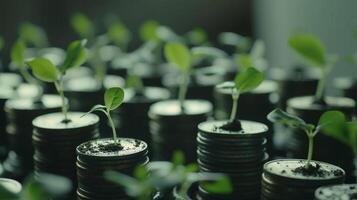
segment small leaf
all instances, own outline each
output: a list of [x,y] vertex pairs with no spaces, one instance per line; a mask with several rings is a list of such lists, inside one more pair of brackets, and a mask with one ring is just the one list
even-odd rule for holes
[[184,72],[188,72],[190,69],[191,61],[191,57],[189,49],[183,44],[181,43],[175,42],[171,42],[166,44],[164,50],[165,56],[168,62],[174,65]]
[[230,179],[226,176],[222,176],[219,180],[212,182],[204,182],[202,185],[206,191],[217,194],[228,194],[232,192],[233,190],[233,188]]
[[26,22],[22,24],[21,24],[19,32],[20,32],[20,38],[25,41],[23,42],[29,43],[37,47],[42,48],[40,47],[45,47],[48,45],[48,41],[47,36],[45,32],[41,27],[31,23],[27,22]]
[[81,13],[78,13],[71,17],[71,24],[73,28],[76,32],[78,34],[83,38],[90,38],[94,37],[94,26],[88,17]]
[[157,30],[159,26],[159,24],[158,22],[153,20],[148,20],[150,21],[147,21],[143,24],[141,25],[140,30],[140,36],[143,41],[155,41],[159,40],[159,39],[157,35]]
[[63,65],[61,68],[61,72],[64,73],[65,73],[65,71],[71,68],[76,67],[81,65],[85,62],[87,57],[87,53],[85,48],[84,46],[86,42],[85,40],[81,41],[77,40],[78,41],[74,41],[68,46],[67,51],[66,57]]
[[237,90],[241,93],[247,92],[252,90],[256,88],[263,82],[264,78],[264,74],[258,70],[252,67],[247,68],[249,69],[244,70],[237,75],[235,79],[235,85]]
[[207,42],[208,37],[206,32],[201,28],[196,28],[191,31],[187,33],[187,38],[190,43],[190,44],[197,45],[195,46],[200,45],[206,42]]
[[323,113],[320,118],[319,121],[318,127],[323,129],[324,130],[332,132],[337,132],[343,130],[343,125],[346,121],[346,117],[345,116],[342,112],[338,111],[327,111]]
[[124,91],[122,88],[118,87],[115,87],[107,89],[104,95],[104,100],[107,111],[113,110],[119,107],[122,103],[124,99]]
[[175,166],[182,165],[185,163],[185,157],[182,151],[175,151],[173,154],[172,162],[173,162]]
[[56,65],[55,67],[52,63],[52,62],[45,58],[36,58],[28,62],[26,62],[31,68],[35,76],[41,80],[47,82],[52,82],[56,81],[58,77]]
[[310,63],[314,66],[320,67],[322,68],[324,67],[326,63],[325,56],[325,51],[324,46],[320,40],[320,39],[315,36],[311,34],[299,34],[301,35],[296,35],[291,37],[289,40],[289,45],[300,55],[304,58]]
[[310,128],[308,128],[312,125],[307,124],[304,120],[298,117],[283,111],[280,109],[275,109],[267,115],[267,119],[272,122],[275,123],[279,123],[294,128],[300,128],[304,130],[309,129],[310,131]]
[[25,55],[25,51],[26,47],[24,42],[20,39],[18,39],[13,46],[11,50],[11,61],[15,63],[17,67],[22,67],[24,63]]
[[134,171],[134,177],[139,180],[142,181],[147,179],[149,174],[148,173],[147,169],[143,166],[137,166]]
[[92,113],[96,111],[101,111],[105,113],[107,113],[105,111],[106,107],[102,105],[98,105],[100,104],[93,106],[90,111],[89,111],[81,116],[82,117],[83,117],[89,114],[90,113]]
[[131,37],[131,34],[129,30],[122,22],[118,21],[117,21],[110,26],[107,34],[108,34],[109,39],[114,42],[114,43],[120,47],[125,48]]

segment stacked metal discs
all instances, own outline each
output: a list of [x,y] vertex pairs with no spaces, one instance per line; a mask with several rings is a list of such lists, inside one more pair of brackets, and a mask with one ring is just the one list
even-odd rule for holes
[[61,106],[61,98],[56,95],[44,95],[41,100],[41,102],[36,102],[32,99],[13,99],[6,102],[5,107],[8,122],[7,129],[9,144],[10,151],[8,156],[3,165],[5,170],[4,174],[1,176],[17,179],[21,179],[29,173],[33,168],[33,147],[31,142],[32,134],[32,120],[38,116],[48,113],[55,112],[59,111]]
[[98,126],[99,118],[93,114],[89,114],[83,117],[83,113],[70,112],[72,113],[68,113],[68,117],[71,121],[67,123],[63,123],[64,117],[62,113],[55,113],[43,115],[36,118],[33,122],[34,129],[33,132],[33,144],[35,149],[34,160],[35,173],[48,173],[55,174],[67,177],[72,180],[75,186],[76,176],[76,147],[82,143],[95,138],[99,137]]
[[146,87],[142,94],[135,94],[134,90],[128,89],[125,92],[125,103],[118,109],[114,111],[112,116],[114,121],[117,126],[118,132],[124,137],[128,137],[142,140],[149,144],[151,143],[149,128],[149,118],[147,114],[149,109],[152,104],[160,100],[168,99],[170,94],[167,90],[163,88],[153,87]]
[[208,101],[202,100],[186,100],[185,105],[184,112],[182,112],[178,101],[172,100],[158,102],[152,105],[149,111],[150,125],[150,130],[152,142],[153,160],[171,160],[173,152],[176,150],[180,150],[184,153],[187,162],[191,163],[196,161],[196,146],[197,124],[207,120],[211,113],[212,109],[212,105]]
[[100,139],[91,141],[84,143],[77,147],[77,166],[78,188],[77,192],[78,200],[125,200],[130,199],[121,187],[109,181],[104,177],[104,173],[109,170],[112,170],[132,176],[133,170],[139,165],[145,165],[149,162],[147,144],[144,142],[139,140],[126,138],[119,138],[120,143],[122,148],[117,150],[113,150],[114,141],[108,138],[106,139]]
[[261,176],[263,165],[268,159],[268,155],[265,148],[267,140],[266,136],[268,129],[265,125],[257,122],[247,121],[241,121],[243,131],[234,132],[221,129],[220,127],[228,121],[207,121],[198,125],[199,130],[197,138],[198,148],[197,152],[200,171],[205,172],[226,173],[230,178],[234,189],[232,193],[228,195],[223,195],[213,194],[206,191],[201,187],[199,187],[199,195],[204,199],[210,200],[217,199],[226,199],[233,200],[238,199],[243,200],[258,199],[260,194],[260,188]]
[[276,160],[268,162],[264,166],[264,172],[262,176],[262,183],[261,200],[284,200],[288,199],[293,200],[314,199],[314,192],[318,187],[326,185],[337,184],[343,183],[345,174],[343,170],[336,166],[326,163],[313,161],[313,163],[318,163],[319,167],[319,172],[315,175],[303,175],[302,173],[298,173],[294,170],[299,167],[304,167],[306,160],[290,159],[283,160]]
[[340,185],[325,186],[318,188],[315,192],[315,199],[318,200],[351,200],[356,199],[357,195],[357,185],[355,184],[344,184]]
[[[342,112],[351,120],[354,113],[355,103],[352,99],[340,97],[325,97],[326,105],[313,104],[313,97],[309,96],[305,96],[303,97],[299,97],[291,98],[287,103],[287,110],[288,112],[298,116],[307,122],[313,124],[317,124],[320,117],[325,111],[332,110],[337,110]],[[324,134],[321,133],[315,136],[314,142],[319,148],[314,149],[314,158],[317,160],[327,162],[342,167],[346,172],[346,180],[350,182],[354,181],[353,173],[354,169],[354,165],[353,161],[354,157],[353,153],[348,146]],[[291,129],[284,133],[288,136],[286,148],[287,148],[288,157],[295,158],[305,158],[307,154],[308,146],[306,135],[301,129]]]

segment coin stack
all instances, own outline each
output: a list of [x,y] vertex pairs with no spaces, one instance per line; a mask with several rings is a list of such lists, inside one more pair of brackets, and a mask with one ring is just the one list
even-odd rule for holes
[[227,195],[220,195],[207,192],[203,187],[199,187],[199,196],[203,199],[209,200],[226,199],[233,200],[238,199],[243,200],[258,199],[260,195],[260,188],[261,176],[263,165],[268,159],[269,156],[266,152],[266,145],[267,141],[266,136],[268,129],[265,125],[257,122],[247,121],[241,121],[242,131],[228,131],[221,128],[228,121],[208,121],[198,125],[199,130],[197,138],[198,148],[197,152],[200,171],[204,172],[223,173],[227,174],[230,178],[234,189],[232,193]]
[[62,122],[64,118],[63,113],[55,113],[42,115],[33,120],[33,125],[34,127],[32,139],[35,151],[34,156],[34,163],[35,173],[49,173],[64,176],[72,180],[73,184],[76,185],[76,147],[82,143],[99,137],[98,124],[100,118],[93,114],[88,114],[83,117],[84,113],[78,112],[71,112],[67,114],[70,122],[66,123]]
[[343,184],[339,185],[325,186],[318,188],[315,192],[315,199],[318,200],[351,200],[356,198],[357,194],[357,184]]
[[292,159],[282,159],[268,162],[264,166],[264,172],[262,176],[262,183],[261,200],[284,200],[288,199],[293,200],[314,199],[314,191],[321,186],[335,184],[339,184],[343,183],[345,175],[344,171],[340,168],[336,166],[326,163],[313,161],[312,163],[317,166],[318,171],[314,174],[308,175],[304,173],[299,173],[295,170],[305,166],[306,160]]
[[104,176],[105,171],[112,170],[132,176],[132,173],[135,168],[140,165],[145,165],[149,162],[147,144],[144,142],[139,140],[127,138],[118,138],[122,149],[118,150],[113,150],[114,140],[107,138],[103,139],[94,140],[84,143],[77,147],[77,166],[78,188],[77,192],[78,200],[127,200],[131,199],[120,186],[107,180]]
[[185,104],[184,112],[182,112],[178,101],[172,100],[158,102],[152,105],[149,111],[150,125],[150,130],[152,142],[153,160],[164,160],[168,161],[171,160],[172,155],[175,150],[181,150],[185,155],[186,161],[189,163],[196,162],[196,148],[197,124],[207,120],[212,111],[212,105],[208,101],[202,100],[186,100],[184,104]]

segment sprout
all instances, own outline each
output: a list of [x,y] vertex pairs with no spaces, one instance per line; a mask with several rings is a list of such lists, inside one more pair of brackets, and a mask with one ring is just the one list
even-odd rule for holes
[[[218,85],[218,88],[226,89],[230,89],[232,92],[232,96],[233,104],[231,113],[229,121],[230,122],[221,128],[225,128],[230,129],[232,125],[238,122],[237,111],[238,105],[238,101],[241,94],[248,92],[256,88],[263,82],[264,78],[264,74],[258,70],[253,67],[250,67],[245,70],[239,73],[235,78],[234,83],[228,82]],[[241,129],[241,127],[238,128]]]
[[93,23],[92,23],[88,17],[81,13],[77,13],[71,17],[71,23],[72,27],[78,35],[82,38],[86,38],[90,41],[94,38],[95,34],[95,31]]
[[67,115],[67,106],[65,100],[63,88],[63,77],[68,69],[76,67],[81,65],[85,62],[86,58],[86,50],[84,47],[86,41],[73,41],[68,47],[66,57],[64,63],[60,66],[56,66],[49,60],[45,58],[36,58],[30,61],[26,62],[32,69],[34,75],[39,79],[45,82],[50,82],[54,83],[57,91],[61,97],[62,101],[62,112],[64,116],[63,124],[70,122]]
[[319,102],[323,101],[323,97],[325,89],[326,80],[329,74],[337,60],[337,56],[333,55],[325,56],[325,48],[321,41],[315,36],[311,34],[301,34],[293,36],[289,39],[289,44],[300,56],[304,58],[306,62],[310,64],[311,66],[316,67],[321,70],[321,75],[315,95],[315,101]]
[[48,39],[46,33],[41,27],[36,25],[29,22],[24,22],[26,23],[21,24],[19,31],[20,33],[20,37],[25,43],[30,44],[36,47],[41,48],[48,46]]
[[196,164],[190,164],[186,166],[183,165],[184,157],[181,152],[175,152],[174,155],[173,162],[150,162],[147,167],[141,166],[137,167],[134,172],[134,178],[127,175],[112,171],[105,172],[106,179],[123,187],[128,195],[139,200],[150,200],[153,193],[157,190],[161,191],[175,186],[179,186],[179,195],[183,197],[193,183],[198,182],[202,182],[203,187],[208,191],[216,193],[226,194],[232,191],[231,183],[228,177],[217,173],[201,173],[197,172],[198,168]]
[[160,25],[157,21],[151,20],[149,20],[145,22],[140,26],[140,30],[139,31],[141,40],[146,42],[151,41],[158,41],[159,39],[157,32],[158,28]]
[[107,117],[112,129],[113,137],[115,144],[119,145],[119,143],[117,137],[116,131],[114,123],[110,114],[111,111],[114,110],[119,107],[122,103],[124,99],[124,91],[122,88],[118,87],[115,87],[107,89],[104,95],[104,104],[106,105],[96,105],[87,113],[90,113],[96,111],[100,111],[104,113]]
[[306,134],[308,138],[308,150],[307,161],[305,167],[308,168],[312,165],[310,165],[312,158],[313,154],[314,142],[314,138],[320,130],[327,130],[336,129],[344,124],[345,120],[344,114],[338,111],[327,111],[323,113],[320,117],[318,124],[316,126],[312,124],[307,123],[302,119],[298,117],[283,111],[280,109],[276,109],[267,115],[268,120],[274,123],[279,123],[293,128],[297,128],[303,130]]
[[164,50],[165,56],[169,63],[173,65],[179,69],[181,73],[181,80],[179,88],[179,101],[182,112],[184,109],[184,102],[186,97],[188,80],[191,67],[191,55],[189,49],[184,44],[176,42],[170,42],[165,45]]

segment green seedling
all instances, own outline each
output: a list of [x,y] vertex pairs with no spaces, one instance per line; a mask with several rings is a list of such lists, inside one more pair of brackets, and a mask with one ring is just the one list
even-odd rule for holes
[[18,39],[15,43],[11,49],[11,59],[15,66],[19,71],[20,73],[27,83],[37,86],[39,88],[41,88],[38,81],[31,75],[27,69],[27,67],[25,61],[25,53],[26,47],[25,43],[22,39]]
[[21,191],[17,192],[10,188],[0,184],[0,199],[5,200],[45,200],[62,198],[70,192],[72,188],[72,185],[70,180],[64,177],[59,176],[50,174],[40,173],[42,174],[36,174],[36,177],[32,175],[28,176],[25,180]]
[[[219,85],[216,87],[223,89],[230,89],[231,91],[233,103],[232,110],[230,116],[230,117],[227,129],[232,124],[239,122],[237,114],[238,103],[240,95],[247,92],[254,90],[256,88],[263,82],[264,78],[264,74],[260,71],[254,68],[254,67],[250,67],[240,72],[235,78],[234,82],[226,82]],[[241,129],[241,127],[238,128]]]
[[267,62],[264,57],[265,49],[265,45],[263,41],[261,40],[256,40],[253,45],[249,53],[245,52],[237,54],[234,57],[234,59],[238,67],[243,70],[248,68],[249,67],[254,66],[259,69],[265,69],[267,65]]
[[176,42],[170,42],[165,45],[164,50],[165,56],[168,62],[177,68],[181,73],[181,79],[179,89],[179,96],[178,94],[180,106],[182,111],[184,111],[184,103],[186,96],[187,90],[187,86],[189,78],[191,67],[191,57],[192,57],[189,49],[184,44]]
[[86,38],[90,41],[92,41],[94,39],[95,35],[95,31],[94,26],[90,19],[85,15],[81,13],[77,13],[71,17],[71,21],[70,22],[72,27],[78,35],[82,38]]
[[48,39],[46,33],[41,27],[36,25],[29,22],[24,22],[26,23],[21,24],[19,29],[20,39],[24,41],[26,45],[27,44],[32,45],[35,47],[39,48],[43,48],[48,46]]
[[120,145],[117,135],[114,122],[113,121],[110,113],[111,111],[116,109],[121,105],[124,100],[124,91],[122,88],[118,87],[112,87],[114,88],[110,88],[105,92],[104,97],[104,104],[106,105],[95,105],[88,113],[94,112],[97,111],[103,112],[107,117],[112,129],[113,139],[115,144]]
[[139,32],[141,40],[145,42],[155,41],[159,41],[160,39],[157,34],[157,31],[160,26],[160,25],[157,21],[151,20],[149,20],[145,22],[140,26]]
[[111,23],[108,28],[107,36],[109,39],[111,41],[116,45],[120,47],[123,51],[127,51],[128,45],[132,38],[131,32],[129,30],[125,25],[125,24],[118,19],[117,19]]
[[303,130],[306,134],[308,139],[308,151],[307,160],[304,168],[308,168],[311,166],[311,162],[313,154],[314,146],[314,137],[322,130],[336,129],[342,126],[345,121],[345,117],[344,114],[338,111],[327,111],[322,114],[317,125],[307,123],[302,119],[298,117],[283,111],[280,109],[276,109],[267,115],[268,120],[274,123],[279,123],[285,125],[289,127],[296,128]]
[[221,44],[232,46],[235,47],[236,51],[236,53],[247,53],[251,47],[252,43],[251,39],[248,37],[247,37],[230,32],[224,32],[220,34],[219,33],[218,40]]
[[30,61],[26,62],[31,68],[34,75],[39,79],[45,82],[49,82],[54,83],[56,89],[60,96],[62,100],[62,112],[64,116],[63,124],[70,122],[67,115],[67,105],[65,99],[63,87],[63,78],[67,71],[72,68],[82,65],[85,62],[87,53],[84,46],[87,41],[74,41],[68,46],[67,51],[66,57],[63,64],[60,66],[56,66],[49,60],[45,58],[36,58]]
[[326,55],[325,50],[324,44],[320,40],[320,39],[315,36],[311,34],[302,34],[298,35],[294,35],[288,40],[290,47],[292,47],[309,65],[313,67],[317,67],[321,71],[321,75],[315,95],[315,102],[319,102],[323,101],[326,82],[329,74],[337,61],[337,55]]
[[183,165],[184,161],[184,155],[180,152],[175,152],[173,162],[150,162],[147,167],[140,166],[135,169],[133,178],[127,175],[112,171],[105,172],[106,179],[123,187],[128,195],[139,200],[150,200],[155,191],[162,191],[166,189],[169,189],[175,186],[179,186],[179,195],[183,198],[178,198],[183,200],[184,195],[192,184],[196,182],[201,182],[203,187],[210,192],[226,194],[232,192],[232,187],[229,178],[222,174],[212,173],[201,173],[197,172],[198,168],[196,164],[190,164],[186,166]]

